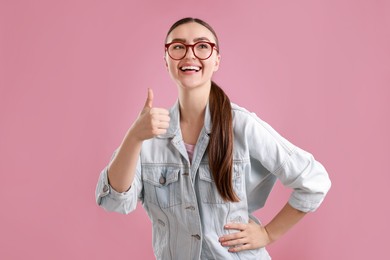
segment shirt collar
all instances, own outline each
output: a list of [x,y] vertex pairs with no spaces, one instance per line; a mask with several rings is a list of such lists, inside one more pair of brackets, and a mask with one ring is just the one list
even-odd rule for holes
[[[173,106],[169,109],[170,117],[170,123],[166,133],[158,136],[158,138],[171,138],[178,135],[181,135],[180,126],[180,111],[179,100],[177,100]],[[203,127],[206,133],[210,135],[212,126],[210,111],[209,108],[209,103],[207,103],[205,113],[204,125]]]

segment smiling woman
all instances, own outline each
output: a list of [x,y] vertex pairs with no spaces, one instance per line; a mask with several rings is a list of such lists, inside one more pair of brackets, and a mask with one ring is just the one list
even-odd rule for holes
[[[98,204],[107,210],[128,213],[135,210],[138,199],[142,203],[153,223],[153,246],[156,259],[271,259],[264,247],[279,238],[303,217],[306,212],[313,211],[319,207],[330,187],[330,180],[324,167],[309,153],[300,149],[285,139],[260,118],[231,102],[226,94],[212,79],[213,73],[218,70],[221,58],[217,36],[212,27],[200,19],[184,18],[173,25],[168,32],[165,44],[165,64],[172,79],[178,87],[178,101],[170,110],[153,107],[153,91],[149,88],[147,100],[139,116],[128,131],[108,166],[102,171],[96,189],[96,199]],[[286,186],[293,190],[289,201],[270,223],[264,225],[251,214],[256,210],[262,208],[277,178]]]

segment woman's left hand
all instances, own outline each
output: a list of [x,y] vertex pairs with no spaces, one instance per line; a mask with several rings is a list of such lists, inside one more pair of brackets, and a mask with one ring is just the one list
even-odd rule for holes
[[225,229],[233,230],[237,230],[239,231],[234,233],[225,235],[219,238],[221,245],[225,247],[229,247],[229,252],[239,252],[245,250],[257,249],[265,246],[271,242],[271,240],[268,234],[266,229],[262,226],[253,221],[254,220],[249,219],[249,224],[239,223],[230,223],[224,226]]

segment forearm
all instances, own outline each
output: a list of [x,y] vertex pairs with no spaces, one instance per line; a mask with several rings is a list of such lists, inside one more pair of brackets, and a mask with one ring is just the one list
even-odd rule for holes
[[282,209],[265,227],[266,230],[270,239],[270,242],[276,241],[278,239],[290,229],[303,218],[306,214],[306,213],[293,208],[288,202]]
[[136,167],[138,160],[142,144],[142,141],[136,139],[133,136],[130,129],[126,135],[116,154],[113,159],[109,165],[108,170],[108,178],[111,186],[118,192],[123,192],[127,191],[130,187],[134,179]]

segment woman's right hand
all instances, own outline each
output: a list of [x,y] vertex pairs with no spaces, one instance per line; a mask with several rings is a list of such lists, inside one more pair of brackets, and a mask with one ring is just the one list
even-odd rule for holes
[[170,119],[168,110],[161,108],[153,108],[153,91],[148,88],[148,97],[142,110],[138,117],[128,131],[117,152],[110,164],[109,163],[108,176],[109,182],[112,188],[118,192],[125,192],[130,188],[134,180],[137,163],[139,159],[141,147],[144,140],[150,139],[158,135],[166,133]]
[[143,141],[154,137],[158,135],[165,134],[169,126],[170,119],[168,110],[163,108],[157,108],[153,107],[153,91],[149,87],[148,92],[148,96],[144,106],[136,121],[135,121],[130,130],[131,136],[139,141]]

